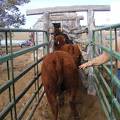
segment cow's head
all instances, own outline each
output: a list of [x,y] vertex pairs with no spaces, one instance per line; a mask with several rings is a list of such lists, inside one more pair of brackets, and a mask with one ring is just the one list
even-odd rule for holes
[[65,43],[65,39],[64,35],[56,35],[54,38],[54,48],[55,50],[59,50]]

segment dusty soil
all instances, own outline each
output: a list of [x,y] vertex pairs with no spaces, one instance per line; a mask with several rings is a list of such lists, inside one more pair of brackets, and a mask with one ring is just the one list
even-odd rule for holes
[[[104,114],[101,109],[100,105],[98,101],[98,98],[95,96],[88,95],[85,89],[81,88],[80,88],[78,92],[76,105],[77,103],[77,108],[79,112],[80,116],[80,120],[106,120],[106,118]],[[33,116],[32,120],[53,120],[53,116],[51,112],[50,108],[45,95],[44,96],[35,113]],[[19,73],[26,67],[33,62],[32,52],[28,54],[24,55],[15,59],[14,62],[14,70],[16,76]],[[16,95],[27,85],[29,81],[33,78],[34,74],[33,70],[30,71],[30,72],[23,77],[22,77],[20,81],[18,81],[15,85],[15,91]],[[68,98],[66,96],[66,101],[64,106],[60,109],[60,113],[59,118],[60,116],[60,120],[73,120],[72,116],[71,115],[68,100],[67,100]],[[17,105],[17,112],[19,112],[21,108],[25,105],[25,103],[29,98],[32,94],[34,92],[35,86],[32,86],[32,87],[20,101]],[[6,82],[7,78],[6,64],[5,66],[5,64],[0,64],[0,85]],[[5,94],[1,94],[0,97],[0,112],[3,108],[9,101],[8,91],[7,91],[3,93]],[[7,117],[6,120],[9,120],[9,117]],[[30,111],[26,112],[29,113],[29,112]],[[25,120],[25,118],[22,119]],[[40,69],[39,70],[40,72]]]
[[[80,89],[80,91],[78,91],[77,99],[76,103],[77,105],[77,109],[79,112],[80,117],[79,120],[106,120],[106,118],[102,110],[98,101],[98,98],[96,96],[92,96],[87,94],[86,90]],[[39,105],[35,114],[34,115],[33,120],[53,120],[53,115],[52,115],[50,107],[48,103],[47,102],[46,96],[45,95],[43,101],[42,99],[42,104]],[[72,115],[71,114],[70,108],[69,105],[68,98],[64,99],[66,100],[65,105],[60,109],[59,116],[60,120],[74,120]]]

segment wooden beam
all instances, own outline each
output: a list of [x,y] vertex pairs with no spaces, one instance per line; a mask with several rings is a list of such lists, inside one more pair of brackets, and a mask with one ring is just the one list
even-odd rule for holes
[[88,10],[99,11],[110,11],[110,5],[79,5],[81,6],[77,5],[79,6],[75,5],[77,6],[61,6],[55,7],[41,8],[28,10],[26,11],[26,15],[33,15],[44,14],[42,13],[47,12],[51,14],[52,13],[56,13],[71,12],[75,12],[86,11],[87,13]]
[[[49,20],[52,21],[69,21],[67,20],[73,21],[74,19],[74,22],[77,18],[80,22],[80,20],[84,20],[84,17],[83,16],[79,16],[75,13],[67,13],[69,14],[63,13],[58,13],[60,14],[56,13],[58,14],[50,14],[49,16]],[[44,20],[45,22],[44,17],[41,17],[38,21],[44,22]]]
[[79,18],[79,20],[83,20],[85,18],[83,16],[76,16],[76,17],[74,16],[69,16],[71,17],[67,16],[50,16],[50,20],[53,21],[63,21],[72,20],[76,20],[77,17]]

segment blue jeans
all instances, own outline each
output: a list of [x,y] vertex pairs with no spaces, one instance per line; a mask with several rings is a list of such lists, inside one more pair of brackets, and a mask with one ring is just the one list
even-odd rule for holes
[[[120,103],[120,88],[117,88],[116,91],[116,97],[119,103]],[[117,76],[120,81],[120,69],[118,69],[117,72]]]

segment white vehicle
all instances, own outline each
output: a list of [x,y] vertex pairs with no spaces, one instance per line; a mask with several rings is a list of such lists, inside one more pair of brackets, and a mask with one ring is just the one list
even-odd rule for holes
[[[28,40],[12,40],[12,46],[20,46]],[[0,46],[1,46],[5,47],[6,45],[6,41],[4,40],[0,40]],[[7,45],[10,46],[10,40],[7,40]]]

